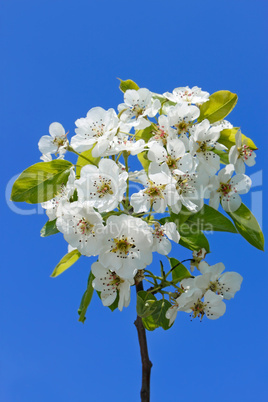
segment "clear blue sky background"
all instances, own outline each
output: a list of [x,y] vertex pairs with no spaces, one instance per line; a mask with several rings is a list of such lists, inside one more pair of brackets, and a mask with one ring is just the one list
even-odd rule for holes
[[[6,188],[10,179],[30,165],[39,162],[38,139],[47,133],[49,124],[55,120],[73,133],[75,119],[84,116],[92,106],[115,107],[123,100],[116,77],[131,78],[140,85],[160,93],[184,85],[197,85],[212,93],[223,88],[238,93],[240,101],[228,119],[259,145],[257,164],[249,172],[255,173],[252,194],[242,199],[261,218],[261,195],[265,188],[261,173],[267,160],[267,18],[267,0],[146,1],[36,0],[1,0],[1,137],[2,189]],[[136,330],[133,324],[135,317],[135,301],[121,313],[104,308],[96,295],[93,299],[84,325],[78,322],[77,309],[86,286],[90,259],[84,258],[57,279],[49,278],[54,267],[66,252],[66,244],[61,235],[44,239],[39,237],[39,232],[46,220],[45,215],[20,215],[11,211],[3,194],[1,198],[2,251],[1,258],[1,349],[0,398],[2,402],[92,401],[131,402],[139,401],[141,369]],[[267,358],[267,270],[264,253],[255,249],[238,235],[216,233],[210,236],[212,252],[207,260],[212,264],[223,261],[227,270],[240,272],[244,278],[241,291],[227,305],[226,315],[214,322],[207,320],[191,322],[188,314],[181,314],[170,331],[159,330],[148,334],[150,356],[154,364],[152,372],[152,402],[181,400],[206,402],[265,401]],[[190,255],[183,248],[177,258],[186,258]],[[263,206],[267,204],[267,195],[263,193]],[[33,207],[19,205],[26,211]]]

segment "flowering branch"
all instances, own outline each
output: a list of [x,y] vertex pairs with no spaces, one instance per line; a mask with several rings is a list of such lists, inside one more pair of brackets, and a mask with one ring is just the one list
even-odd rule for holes
[[[217,319],[225,313],[226,307],[224,300],[230,300],[240,288],[243,278],[237,272],[224,272],[223,262],[210,266],[204,260],[211,247],[203,231],[221,231],[241,234],[249,243],[261,250],[265,247],[263,234],[253,214],[242,202],[240,195],[247,193],[251,186],[251,178],[245,174],[246,167],[254,166],[257,148],[252,140],[244,135],[225,118],[236,105],[237,95],[227,91],[219,91],[211,95],[197,87],[174,88],[173,93],[156,94],[128,80],[121,81],[120,88],[124,93],[124,102],[118,105],[118,110],[93,107],[86,116],[76,120],[75,134],[69,142],[64,127],[56,121],[49,126],[49,135],[42,136],[38,144],[42,161],[26,169],[15,182],[12,190],[11,199],[16,202],[41,203],[49,219],[40,232],[43,237],[61,232],[68,244],[68,252],[56,266],[51,276],[56,277],[70,267],[82,256],[98,258],[91,265],[88,283],[79,308],[79,321],[84,322],[86,312],[94,292],[99,296],[104,306],[121,311],[130,304],[131,287],[136,284],[137,300],[137,318],[135,322],[138,333],[142,364],[142,377],[141,400],[147,402],[150,398],[150,376],[152,364],[149,357],[145,330],[152,331],[158,328],[169,329],[173,324],[178,313],[185,312],[201,319],[205,316],[211,320]],[[168,257],[167,269],[160,260],[160,275],[145,268],[152,266],[153,253]],[[78,156],[76,165],[64,159],[67,150]],[[169,256],[175,243],[178,259]],[[183,253],[192,251],[192,258],[183,259]],[[142,288],[144,279],[152,286],[147,289]],[[139,164],[138,170],[132,171],[132,162]],[[182,264],[191,260],[190,271]],[[221,205],[223,214],[217,210]]]

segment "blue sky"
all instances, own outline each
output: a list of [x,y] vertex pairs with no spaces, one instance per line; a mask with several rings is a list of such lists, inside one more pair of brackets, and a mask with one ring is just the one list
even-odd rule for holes
[[[262,171],[266,163],[267,121],[267,2],[243,0],[216,2],[211,0],[197,1],[116,1],[54,0],[36,1],[1,0],[1,74],[2,188],[8,190],[10,180],[28,166],[39,161],[38,139],[47,133],[49,124],[54,121],[60,121],[68,131],[73,132],[75,119],[84,116],[92,106],[115,107],[123,100],[116,77],[133,79],[142,87],[161,93],[179,86],[196,85],[211,93],[221,89],[227,89],[238,94],[238,104],[228,119],[259,146],[257,163],[249,172],[254,175],[252,194],[242,199],[261,218],[264,229],[266,216],[261,209],[261,199],[265,208],[267,186]],[[88,258],[84,258],[57,279],[49,278],[54,267],[66,252],[66,244],[61,235],[42,239],[38,234],[46,219],[44,214],[21,215],[12,211],[3,194],[1,198],[2,223],[1,306],[1,351],[0,398],[2,402],[93,401],[139,401],[141,367],[136,333],[134,292],[130,307],[121,313],[104,308],[98,298],[94,297],[84,325],[78,322],[77,309],[84,291],[90,266]],[[228,302],[226,314],[216,322],[191,320],[187,314],[181,314],[172,329],[166,332],[161,329],[148,334],[150,356],[153,363],[152,378],[152,402],[184,400],[206,402],[265,401],[265,376],[267,352],[267,279],[265,254],[249,245],[241,236],[217,233],[209,236],[212,251],[207,260],[212,264],[222,261],[228,270],[238,271],[244,278],[241,290],[232,301]],[[180,258],[187,258],[189,254],[183,249]],[[33,207],[18,205],[29,212]]]

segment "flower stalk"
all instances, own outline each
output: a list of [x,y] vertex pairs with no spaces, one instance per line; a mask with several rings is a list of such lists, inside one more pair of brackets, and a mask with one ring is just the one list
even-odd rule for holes
[[[146,331],[143,325],[141,317],[137,316],[137,317],[134,323],[137,329],[140,351],[142,366],[142,384],[140,394],[141,402],[150,402],[150,379],[151,373],[152,363],[149,358],[148,348],[146,335]],[[143,291],[143,283],[141,280],[136,286],[136,292]]]

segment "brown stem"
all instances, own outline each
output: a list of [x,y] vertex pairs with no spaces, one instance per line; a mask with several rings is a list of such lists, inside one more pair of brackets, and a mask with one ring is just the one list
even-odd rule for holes
[[[152,364],[149,358],[145,327],[143,325],[141,317],[137,316],[137,317],[134,323],[137,329],[138,335],[142,365],[142,385],[140,393],[141,398],[141,402],[150,402],[150,377]],[[136,286],[136,292],[143,290],[143,284],[141,280]]]

